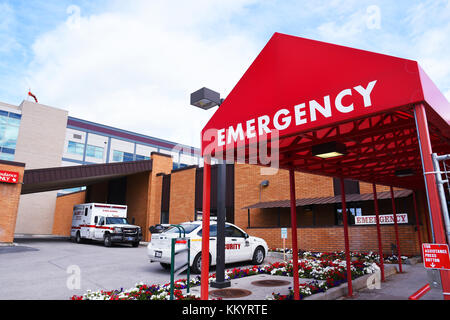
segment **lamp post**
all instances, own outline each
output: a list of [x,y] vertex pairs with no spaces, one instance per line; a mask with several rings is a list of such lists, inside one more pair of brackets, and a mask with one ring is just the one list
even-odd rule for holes
[[[226,209],[226,164],[225,159],[219,159],[217,182],[217,223],[216,254],[216,278],[215,282],[211,283],[211,286],[217,288],[222,288],[229,287],[231,284],[229,280],[225,280],[225,231]],[[204,87],[192,93],[190,103],[192,105],[202,109],[207,110],[215,106],[220,106],[223,101],[220,97],[219,93]],[[209,240],[209,238],[202,237],[202,243]],[[209,229],[209,220],[206,225],[204,220],[203,225]],[[207,262],[202,260],[202,264]],[[202,273],[202,281],[203,279],[203,271]]]

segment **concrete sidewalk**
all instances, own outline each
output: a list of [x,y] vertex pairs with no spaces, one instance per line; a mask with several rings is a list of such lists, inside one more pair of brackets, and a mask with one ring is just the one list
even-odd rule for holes
[[[381,283],[381,289],[370,289],[366,288],[355,292],[353,298],[343,298],[346,300],[408,300],[409,297],[421,288],[428,283],[427,273],[422,263],[411,265],[402,265],[403,273],[398,273],[390,277],[386,278],[386,281]],[[432,289],[419,300],[443,300],[442,289]]]

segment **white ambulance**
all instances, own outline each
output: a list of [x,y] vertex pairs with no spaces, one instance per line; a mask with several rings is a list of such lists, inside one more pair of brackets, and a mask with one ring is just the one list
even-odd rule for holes
[[[240,228],[230,223],[226,223],[225,228],[225,263],[231,263],[245,261],[252,261],[252,264],[258,265],[263,262],[268,251],[268,247],[266,241],[260,238],[250,236]],[[166,269],[170,267],[171,257],[171,239],[179,237],[179,228],[173,227],[161,233],[152,234],[151,241],[147,247],[147,252],[150,262],[159,262]],[[201,273],[202,226],[202,221],[195,221],[180,224],[184,229],[186,233],[186,237],[190,239],[190,262],[191,270],[195,273]],[[216,262],[217,221],[210,221],[210,237],[209,241],[210,259],[210,264],[215,266]]]
[[71,238],[80,244],[84,240],[91,240],[102,241],[105,246],[109,247],[114,243],[131,243],[133,247],[137,247],[142,239],[142,232],[139,226],[129,224],[127,218],[127,206],[121,205],[115,205],[96,203],[74,205],[71,233]]

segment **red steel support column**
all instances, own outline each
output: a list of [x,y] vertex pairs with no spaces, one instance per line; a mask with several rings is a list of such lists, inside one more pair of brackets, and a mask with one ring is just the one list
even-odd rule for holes
[[379,212],[378,201],[377,197],[376,184],[374,183],[372,184],[373,190],[374,202],[374,206],[376,218],[376,222],[377,234],[379,251],[380,261],[381,277],[381,281],[385,281],[384,264],[382,245],[381,232],[379,220]]
[[[432,151],[425,107],[423,104],[416,104],[414,107],[414,111],[418,135],[420,149],[424,173],[424,177],[427,190],[428,203],[431,216],[435,242],[439,244],[448,244],[445,236],[442,214],[436,182],[436,178],[434,173],[434,166],[432,160]],[[442,288],[445,300],[450,300],[450,271],[446,270],[440,270]]]
[[298,262],[298,256],[297,233],[297,221],[296,206],[295,183],[295,172],[293,168],[289,168],[290,192],[290,197],[291,219],[291,232],[292,240],[293,262],[293,268],[294,296],[294,300],[300,300],[299,291],[299,285]]
[[425,222],[427,230],[428,243],[432,243],[433,242],[433,238],[431,232],[431,228],[430,224],[431,222],[429,218],[428,219],[426,215],[425,216]]
[[347,273],[348,291],[348,295],[350,298],[353,294],[352,286],[351,265],[351,261],[349,243],[348,226],[348,222],[346,206],[346,200],[345,191],[344,178],[340,177],[341,194],[343,222],[344,226],[344,240],[345,244],[346,262]]
[[417,192],[413,191],[413,198],[415,215],[417,231],[418,235],[419,250],[420,250],[422,258],[423,260],[422,247],[422,242],[420,228],[420,223],[418,211],[417,204],[416,193]]
[[398,227],[395,201],[393,188],[391,185],[390,189],[391,199],[393,214],[394,225],[397,248],[397,250],[399,269],[400,274],[402,271],[401,251],[399,238]]
[[204,157],[203,182],[203,195],[202,218],[202,253],[201,262],[201,300],[208,300],[209,280],[209,249],[210,227],[210,184],[211,166],[209,162],[210,160]]

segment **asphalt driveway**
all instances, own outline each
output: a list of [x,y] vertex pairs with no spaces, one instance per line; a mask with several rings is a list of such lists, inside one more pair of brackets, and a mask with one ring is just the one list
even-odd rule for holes
[[66,240],[57,240],[47,239],[31,240],[21,239],[15,241],[18,246],[8,247],[0,247],[0,281],[2,290],[0,290],[0,299],[68,299],[74,295],[80,295],[89,290],[110,290],[122,287],[130,288],[140,281],[157,284],[169,282],[169,273],[163,270],[158,264],[150,264],[147,258],[145,245],[134,248],[130,246],[120,245],[109,248],[97,243],[76,244]]
[[[111,290],[123,288],[127,289],[134,287],[136,283],[142,282],[148,284],[164,284],[170,282],[170,272],[162,268],[159,263],[150,263],[147,257],[146,245],[141,245],[136,248],[126,245],[118,245],[108,248],[99,243],[76,244],[68,240],[56,239],[15,239],[16,246],[0,246],[0,299],[15,300],[41,299],[52,300],[66,300],[75,295],[82,295],[88,290]],[[227,265],[227,268],[248,265],[244,263]],[[264,263],[268,263],[271,258],[267,257]],[[182,273],[179,278],[186,277]]]

